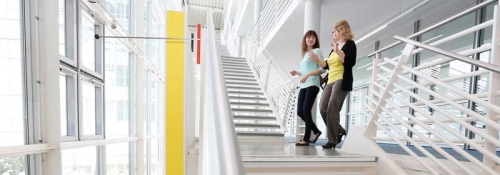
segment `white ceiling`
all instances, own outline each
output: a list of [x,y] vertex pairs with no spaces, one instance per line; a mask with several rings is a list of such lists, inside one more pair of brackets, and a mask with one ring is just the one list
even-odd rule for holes
[[225,8],[226,7],[229,0],[185,0],[185,1],[188,6],[188,26],[191,27],[196,27],[197,24],[205,25],[206,21],[206,16],[207,10],[212,10],[213,12],[213,17],[216,30],[220,30],[222,29],[224,24]]
[[[328,54],[331,49],[330,45],[331,41],[331,31],[335,22],[343,19],[347,20],[350,24],[356,39],[359,38],[399,15],[401,13],[421,2],[421,0],[322,0],[321,11],[320,42],[323,54]],[[435,23],[440,19],[453,14],[471,4],[476,2],[472,0],[431,0],[416,10],[402,18],[392,23],[386,28],[372,36],[357,44],[358,50],[358,58],[366,55],[374,51],[374,44],[377,40],[381,40],[381,47],[391,44],[396,41],[391,37],[394,35],[408,36],[413,33],[413,24],[416,20],[423,19],[421,25],[421,29],[431,24]],[[301,4],[291,15],[268,45],[267,49],[285,69],[297,69],[301,58],[300,51],[301,40],[303,35],[304,13],[304,4]]]

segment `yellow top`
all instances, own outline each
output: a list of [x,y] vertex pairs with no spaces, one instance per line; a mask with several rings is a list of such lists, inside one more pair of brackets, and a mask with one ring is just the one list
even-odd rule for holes
[[328,76],[328,80],[327,84],[330,84],[335,82],[335,81],[343,79],[344,68],[343,63],[338,54],[334,52],[332,52],[332,53],[328,59],[327,61],[329,68],[329,72],[328,70],[329,75]]

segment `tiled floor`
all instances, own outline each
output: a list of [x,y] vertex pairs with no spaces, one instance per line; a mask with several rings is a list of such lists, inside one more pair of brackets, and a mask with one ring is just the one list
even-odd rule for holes
[[240,142],[240,150],[242,157],[243,161],[375,161],[376,157],[350,153],[341,151],[337,149],[323,149],[320,144],[313,145],[307,146],[295,146],[295,143],[285,142]]

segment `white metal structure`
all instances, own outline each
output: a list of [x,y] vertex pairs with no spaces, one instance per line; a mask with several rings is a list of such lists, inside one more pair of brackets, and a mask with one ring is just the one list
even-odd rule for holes
[[[398,144],[432,174],[477,174],[467,166],[449,153],[443,150],[442,146],[449,147],[468,160],[482,169],[484,174],[499,174],[495,169],[495,164],[500,164],[500,159],[496,154],[497,149],[500,145],[498,134],[500,130],[499,120],[500,104],[499,98],[500,70],[500,26],[500,18],[497,4],[495,8],[493,19],[434,42],[427,44],[412,40],[420,35],[494,2],[496,1],[486,1],[443,21],[406,38],[395,36],[400,41],[374,53],[376,57],[373,61],[373,77],[371,97],[366,105],[368,111],[364,114],[370,118],[364,137],[378,141],[392,141]],[[440,44],[451,42],[460,37],[492,26],[492,44],[485,44],[480,47],[456,53],[437,48]],[[480,76],[487,76],[487,88],[481,94],[470,94],[453,81]],[[451,62],[476,66],[476,71],[463,72],[447,77],[442,77],[438,74],[433,73],[433,69],[441,68]],[[413,68],[408,66],[407,62],[414,55],[425,51],[435,52],[442,56]],[[394,58],[381,58],[380,53],[385,50],[399,44],[400,42],[406,45],[401,55]],[[454,170],[444,164],[422,146],[429,146],[455,165],[460,171]],[[465,144],[483,154],[483,161],[479,160],[458,146],[460,144]],[[482,139],[471,139],[456,130],[457,127],[464,127]],[[474,59],[467,56],[489,51],[489,60],[485,61]],[[462,105],[465,99],[476,104],[481,110],[471,110]],[[484,128],[478,128],[469,122],[480,122],[484,124]],[[426,156],[432,161],[425,161],[417,154],[417,150]],[[417,149],[412,151],[405,143],[408,142]],[[416,100],[409,103],[408,96]],[[449,139],[444,135],[450,135],[455,139]],[[413,80],[412,76],[418,77],[418,81]],[[409,136],[407,130],[412,133],[413,137]]]
[[279,117],[280,124],[284,132],[295,131],[295,127],[291,126],[295,123],[292,119],[295,103],[295,90],[299,87],[288,73],[276,62],[272,56],[264,47],[264,43],[275,29],[277,24],[288,10],[288,8],[292,8],[294,3],[300,3],[300,1],[294,0],[288,0],[284,1],[269,1],[265,6],[259,18],[246,38],[246,47],[245,51],[248,61],[254,70],[267,97],[275,114]]

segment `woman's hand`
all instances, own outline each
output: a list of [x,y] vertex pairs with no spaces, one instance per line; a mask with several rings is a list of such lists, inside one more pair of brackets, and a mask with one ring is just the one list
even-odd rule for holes
[[301,78],[300,83],[303,83],[308,79],[309,75],[307,74],[305,75]]
[[334,39],[332,43],[331,44],[332,48],[336,53],[338,49],[338,45],[336,40]]
[[314,52],[310,51],[309,54],[309,59],[316,63],[318,63],[320,61],[319,58]]
[[298,71],[294,70],[293,70],[289,72],[291,73],[290,74],[293,76],[298,75]]

